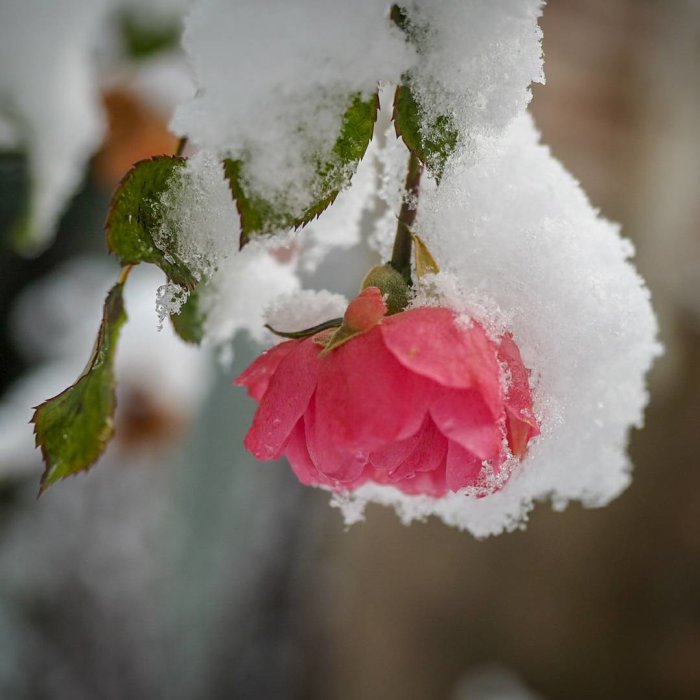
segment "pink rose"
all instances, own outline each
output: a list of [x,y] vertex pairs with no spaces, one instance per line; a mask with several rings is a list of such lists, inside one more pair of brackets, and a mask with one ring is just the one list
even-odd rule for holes
[[260,403],[244,443],[257,459],[272,460],[285,454],[300,482],[342,490],[352,489],[368,481],[392,485],[409,494],[426,494],[435,497],[470,486],[482,496],[503,486],[514,463],[525,454],[529,440],[540,432],[533,411],[528,376],[517,347],[509,334],[494,342],[479,325],[446,308],[414,308],[388,316],[379,289],[370,286],[348,306],[341,331],[324,331],[306,339],[285,341],[263,353],[235,381]]

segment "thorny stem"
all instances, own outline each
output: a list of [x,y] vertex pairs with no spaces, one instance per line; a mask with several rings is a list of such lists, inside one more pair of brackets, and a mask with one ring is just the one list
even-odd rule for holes
[[410,285],[411,279],[410,275],[411,265],[412,237],[411,229],[415,220],[417,211],[417,200],[423,166],[415,154],[411,153],[409,158],[408,171],[405,184],[406,195],[400,210],[390,265],[404,277]]

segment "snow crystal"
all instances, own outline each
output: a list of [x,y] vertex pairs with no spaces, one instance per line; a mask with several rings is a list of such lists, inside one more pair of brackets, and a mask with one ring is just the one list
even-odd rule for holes
[[240,234],[237,211],[224,175],[222,164],[208,153],[201,152],[188,160],[186,166],[177,171],[161,198],[162,222],[159,230],[154,236],[154,241],[161,250],[176,254],[188,267],[197,279],[202,280],[211,276],[221,260],[238,249]]
[[525,365],[533,370],[531,378],[535,407],[543,434],[532,441],[528,454],[501,491],[479,500],[458,492],[441,499],[407,496],[390,487],[365,484],[353,494],[336,499],[352,521],[360,518],[368,500],[393,505],[405,522],[433,515],[481,537],[521,526],[535,500],[550,498],[556,508],[573,499],[593,507],[606,504],[629,484],[630,466],[625,448],[630,427],[641,427],[647,398],[644,377],[660,348],[656,340],[657,327],[646,287],[629,261],[633,251],[630,242],[621,238],[617,226],[599,217],[576,182],[539,142],[539,135],[527,114],[514,121],[500,145],[474,167],[454,163],[438,187],[429,181],[424,184],[416,225],[444,272],[430,282],[442,293],[441,301],[466,312],[495,332],[508,327],[519,347]]
[[155,307],[158,318],[158,329],[162,330],[166,318],[171,314],[179,314],[183,306],[189,297],[189,292],[179,285],[169,282],[160,286],[156,291],[156,296]]
[[249,157],[251,164],[246,174],[258,191],[268,196],[281,193],[293,201],[314,173],[313,153],[330,151],[337,136],[342,116],[354,94],[368,97],[376,88],[378,79],[396,82],[415,56],[399,29],[388,20],[388,4],[381,0],[360,0],[350,3],[304,0],[300,2],[243,0],[232,5],[228,0],[198,0],[185,22],[184,45],[191,57],[199,88],[198,96],[178,108],[171,126],[178,133],[189,136],[193,142],[222,156]]

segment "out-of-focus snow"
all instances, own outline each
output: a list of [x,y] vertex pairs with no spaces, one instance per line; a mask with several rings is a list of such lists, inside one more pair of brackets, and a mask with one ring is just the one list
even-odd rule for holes
[[104,118],[100,107],[95,65],[91,58],[103,36],[112,0],[68,0],[58,3],[47,3],[40,0],[5,0],[2,4],[2,20],[0,24],[0,109],[14,118],[28,151],[32,195],[26,225],[32,236],[27,248],[41,248],[51,236],[67,199],[74,193],[82,178],[85,164],[100,142],[104,131]]
[[527,688],[520,678],[511,670],[503,666],[495,664],[489,664],[471,670],[463,676],[449,700],[542,700],[541,696],[535,694]]
[[101,85],[115,56],[107,57],[117,40],[119,13],[127,10],[143,24],[178,21],[187,3],[183,0],[62,0],[56,3],[40,0],[2,0],[0,6],[0,114],[13,126],[17,139],[28,155],[31,193],[22,246],[28,252],[38,252],[51,242],[59,217],[83,178],[86,164],[101,142],[105,131],[105,119],[100,101]]

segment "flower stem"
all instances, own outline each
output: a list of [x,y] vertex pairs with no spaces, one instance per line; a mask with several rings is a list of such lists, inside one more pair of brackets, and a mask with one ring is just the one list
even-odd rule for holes
[[120,273],[118,277],[117,284],[124,284],[126,281],[131,271],[134,266],[133,264],[127,264],[121,267]]
[[178,140],[175,152],[175,156],[181,157],[187,145],[188,141],[187,137],[183,137]]
[[398,222],[390,264],[394,269],[400,273],[410,285],[411,279],[411,265],[412,235],[411,228],[415,220],[417,212],[417,200],[423,166],[415,154],[411,153],[409,158],[408,171],[405,184],[406,195],[399,213]]

